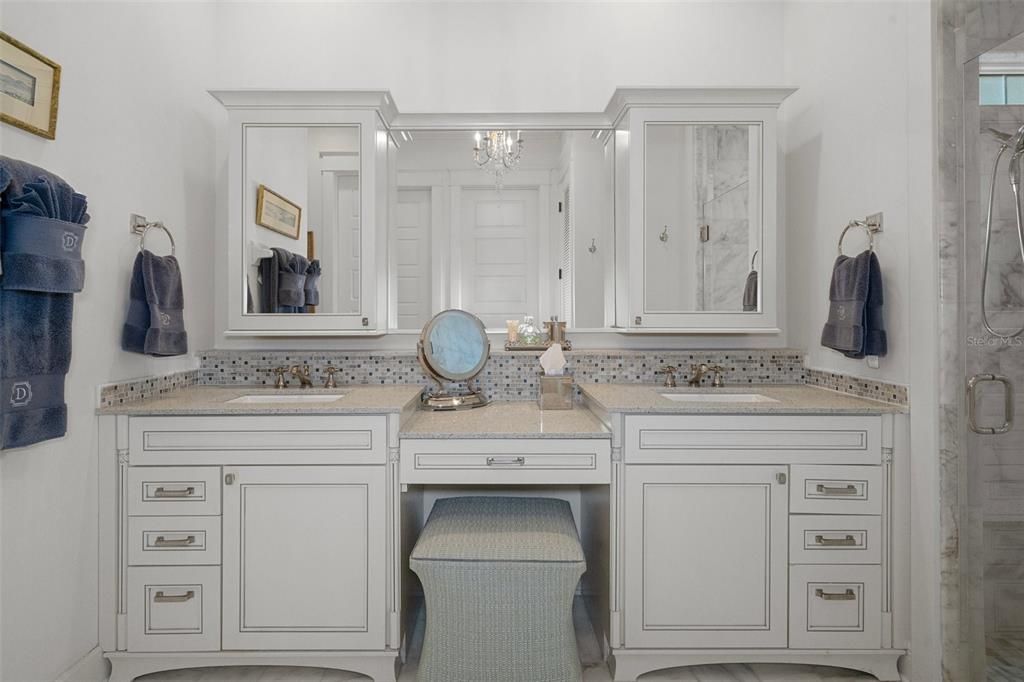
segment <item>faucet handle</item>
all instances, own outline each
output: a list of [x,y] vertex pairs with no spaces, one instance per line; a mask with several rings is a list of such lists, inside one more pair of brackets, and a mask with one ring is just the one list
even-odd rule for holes
[[726,368],[720,365],[716,364],[708,367],[708,370],[714,374],[712,382],[712,387],[724,387],[723,373],[726,371]]
[[284,375],[290,370],[284,366],[280,366],[271,370],[276,374],[275,383],[275,388],[281,389],[287,387],[287,382]]
[[330,389],[337,388],[336,380],[335,380],[334,376],[338,369],[329,365],[324,370],[327,375],[324,384],[324,388]]
[[678,370],[677,366],[665,365],[658,370],[656,370],[656,374],[666,374],[665,380],[663,385],[666,387],[676,387],[676,381],[675,374]]

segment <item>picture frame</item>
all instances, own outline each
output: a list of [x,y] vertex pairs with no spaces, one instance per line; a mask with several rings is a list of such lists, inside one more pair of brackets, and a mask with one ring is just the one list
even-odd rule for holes
[[302,208],[298,205],[263,185],[261,183],[258,188],[255,220],[258,225],[297,240],[300,238]]
[[0,32],[0,121],[50,140],[55,139],[58,112],[61,66],[4,32]]

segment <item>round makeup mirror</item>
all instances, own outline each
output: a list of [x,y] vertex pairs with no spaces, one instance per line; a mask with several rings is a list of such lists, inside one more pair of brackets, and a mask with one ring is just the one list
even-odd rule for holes
[[[422,398],[422,405],[434,410],[453,410],[480,407],[487,404],[487,398],[472,386],[472,381],[483,369],[489,357],[490,343],[484,326],[479,318],[463,310],[449,309],[435,315],[423,328],[418,344],[418,357],[424,369],[438,384],[438,390],[432,393],[425,389]],[[446,391],[443,383],[447,382],[466,382],[466,390],[460,393]]]

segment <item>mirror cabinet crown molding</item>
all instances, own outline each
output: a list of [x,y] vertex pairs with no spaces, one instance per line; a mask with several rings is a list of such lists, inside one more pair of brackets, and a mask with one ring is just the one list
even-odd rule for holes
[[[430,263],[424,315],[463,305],[475,312],[458,290],[480,286],[453,281],[471,268],[450,261],[473,246],[449,226],[481,206],[453,203],[467,187],[497,189],[497,202],[504,201],[499,183],[481,172],[449,168],[444,185],[405,187],[400,183],[440,177],[439,166],[400,167],[400,146],[447,133],[458,145],[450,156],[471,157],[473,131],[521,130],[526,141],[523,169],[507,174],[507,195],[544,177],[538,195],[543,216],[532,229],[540,235],[525,252],[532,265],[534,298],[523,314],[561,314],[575,334],[592,331],[631,334],[769,334],[778,332],[779,297],[776,110],[794,88],[618,88],[603,111],[574,113],[400,113],[388,90],[210,90],[227,111],[227,124],[219,143],[227,162],[226,227],[216,234],[217,271],[216,313],[219,337],[377,336],[417,331],[397,309],[401,262],[395,232],[403,212],[399,191],[423,189],[435,201],[448,202],[426,210],[431,226],[447,221],[417,258]],[[542,175],[531,165],[556,133],[563,136],[562,158],[589,158],[596,166],[580,174],[580,187],[602,195],[598,202],[572,185],[577,230],[560,214],[570,195],[569,174],[554,168]],[[565,288],[558,248],[582,259],[577,274],[599,278]],[[590,321],[571,317],[579,296],[604,297],[589,303]],[[598,148],[576,151],[581,139]],[[571,238],[584,245],[573,252]]]

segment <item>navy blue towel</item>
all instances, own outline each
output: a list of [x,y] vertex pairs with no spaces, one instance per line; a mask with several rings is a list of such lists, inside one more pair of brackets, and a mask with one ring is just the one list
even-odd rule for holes
[[16,448],[63,436],[67,427],[67,410],[64,398],[64,381],[71,361],[73,294],[83,289],[85,274],[81,250],[88,218],[86,199],[58,176],[28,163],[0,156],[0,329],[0,448]]
[[174,256],[158,256],[147,250],[142,250],[135,259],[130,287],[129,307],[122,334],[122,348],[127,351],[157,356],[175,356],[187,353],[187,334],[184,327],[183,312],[184,299],[181,274],[178,262]]
[[873,251],[868,250],[852,258],[841,254],[835,262],[829,291],[830,303],[829,317],[822,331],[821,345],[838,351],[851,358],[862,358],[869,355],[884,356],[887,352],[887,337],[884,327],[882,278],[879,261]]

